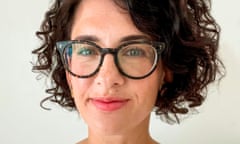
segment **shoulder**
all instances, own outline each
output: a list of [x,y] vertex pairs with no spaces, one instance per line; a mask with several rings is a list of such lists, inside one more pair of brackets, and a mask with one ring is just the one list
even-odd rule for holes
[[75,144],[87,144],[87,139],[87,138],[80,141],[77,143]]

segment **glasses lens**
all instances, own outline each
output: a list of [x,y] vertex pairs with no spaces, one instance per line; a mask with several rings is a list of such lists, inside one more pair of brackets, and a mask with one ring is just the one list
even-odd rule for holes
[[64,59],[68,69],[74,74],[80,76],[87,76],[95,72],[100,62],[101,55],[100,54],[99,49],[94,46],[87,44],[83,43],[79,43],[75,42],[77,43],[72,43],[66,46],[64,52]]
[[119,66],[122,71],[126,74],[133,77],[141,77],[146,75],[150,73],[155,66],[157,61],[157,52],[155,48],[151,45],[146,43],[138,43],[134,44],[130,44],[124,47],[119,51],[118,56]]

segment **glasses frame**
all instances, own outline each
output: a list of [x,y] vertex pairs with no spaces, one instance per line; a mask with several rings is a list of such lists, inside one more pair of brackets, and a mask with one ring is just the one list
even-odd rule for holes
[[[161,56],[162,53],[165,48],[165,43],[156,41],[140,40],[124,42],[124,43],[115,48],[103,48],[93,42],[85,40],[71,40],[67,41],[60,41],[56,43],[56,47],[60,54],[61,59],[63,63],[65,69],[72,75],[79,78],[88,78],[96,74],[100,69],[103,63],[105,55],[108,54],[112,54],[114,58],[114,62],[119,72],[123,75],[129,78],[134,79],[142,79],[152,74],[155,69],[156,69],[158,61]],[[118,59],[118,52],[123,48],[131,44],[148,44],[155,48],[156,52],[155,59],[152,68],[148,73],[144,75],[139,77],[133,76],[126,74],[121,68]],[[82,76],[78,75],[74,73],[69,69],[64,57],[64,55],[65,51],[68,46],[69,45],[74,43],[76,43],[87,44],[95,47],[98,48],[101,55],[100,60],[100,62],[98,66],[94,72],[88,75]]]

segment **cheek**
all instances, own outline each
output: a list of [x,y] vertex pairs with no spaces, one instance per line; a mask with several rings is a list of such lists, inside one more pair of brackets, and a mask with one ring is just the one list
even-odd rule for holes
[[135,89],[137,97],[138,95],[138,100],[142,102],[142,103],[155,104],[158,93],[163,83],[165,74],[161,67],[158,67],[154,73],[142,81],[135,84]]
[[72,77],[71,82],[71,84],[73,92],[83,93],[88,90],[92,83],[92,82],[91,78],[80,78]]
[[74,99],[76,106],[77,104],[78,110],[82,104],[84,104],[85,101],[88,97],[88,93],[92,83],[90,79],[85,79],[73,78],[71,81],[71,87],[72,85],[71,93],[72,91],[72,96]]
[[80,94],[85,92],[82,91],[86,90],[87,85],[83,83],[87,83],[81,80],[75,79],[74,78],[71,82],[72,86],[72,91],[73,97],[75,97]]
[[73,96],[76,107],[79,114],[84,120],[84,122],[87,114],[86,111],[88,111],[87,106],[87,101],[89,96],[89,92],[91,92],[91,90],[92,80],[90,78],[84,79],[75,78],[71,80],[72,88],[72,96]]
[[140,104],[138,105],[148,105],[148,107],[151,106],[151,107],[155,105],[155,103],[159,89],[160,85],[160,80],[155,80],[156,78],[154,79],[147,79],[143,81],[139,82],[137,82],[134,86],[135,95],[138,103]]
[[142,83],[137,87],[136,88],[136,95],[139,103],[148,104],[148,105],[150,104],[154,104],[157,96],[158,90],[158,88],[156,84],[154,83],[150,83],[149,81],[146,83]]

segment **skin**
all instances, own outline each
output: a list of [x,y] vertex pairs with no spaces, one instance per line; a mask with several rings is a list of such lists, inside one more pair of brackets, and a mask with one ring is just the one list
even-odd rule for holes
[[[165,70],[160,60],[157,68],[151,75],[143,79],[137,80],[128,78],[120,74],[114,62],[112,55],[109,54],[105,56],[103,64],[99,72],[95,75],[89,78],[81,79],[77,78],[66,72],[68,83],[70,88],[78,110],[81,116],[88,126],[88,138],[81,141],[78,144],[141,144],[153,144],[157,142],[152,139],[149,133],[149,123],[150,115],[155,103],[157,94],[163,83],[165,76]],[[123,11],[110,0],[83,0],[76,11],[71,36],[71,40],[82,39],[86,39],[94,42],[102,47],[114,48],[121,44],[122,39],[133,35],[149,37],[137,29],[130,18],[129,14]],[[104,99],[119,99],[127,101],[120,109],[107,111],[100,109],[93,104],[93,99],[97,98]]]

